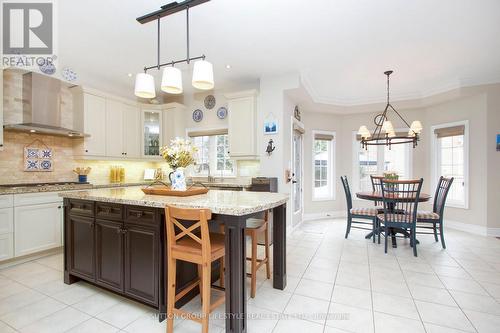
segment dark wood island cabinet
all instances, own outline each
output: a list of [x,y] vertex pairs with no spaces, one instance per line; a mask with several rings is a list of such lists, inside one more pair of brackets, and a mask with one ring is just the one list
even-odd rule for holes
[[[140,188],[129,187],[117,189],[99,189],[84,191],[61,193],[64,198],[64,235],[65,239],[64,256],[64,282],[70,284],[79,280],[83,280],[158,309],[160,321],[164,318],[166,307],[166,278],[168,269],[165,258],[165,244],[164,207],[168,205],[192,208],[203,208],[212,210],[212,219],[209,226],[212,231],[219,232],[220,222],[224,222],[225,260],[226,332],[234,333],[247,332],[246,303],[246,262],[245,227],[247,218],[261,215],[265,210],[273,210],[273,287],[282,290],[286,287],[286,202],[289,197],[285,194],[264,192],[226,191],[211,190],[206,194],[189,197],[177,197],[145,195]],[[179,291],[199,278],[197,265],[191,263],[179,261],[176,268],[176,286]],[[195,288],[177,301],[176,307],[180,307],[191,299],[200,291]],[[219,278],[219,261],[214,261],[212,269],[212,282]]]

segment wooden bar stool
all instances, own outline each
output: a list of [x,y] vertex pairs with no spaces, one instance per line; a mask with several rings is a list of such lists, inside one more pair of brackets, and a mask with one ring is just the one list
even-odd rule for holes
[[[251,257],[246,257],[246,260],[251,261],[251,273],[246,273],[251,279],[251,297],[255,299],[256,291],[256,272],[262,265],[266,264],[266,271],[267,279],[271,279],[270,270],[270,264],[269,257],[270,259],[269,249],[270,249],[268,228],[268,211],[266,211],[263,219],[253,218],[246,219],[246,225],[245,234],[251,238]],[[257,258],[257,253],[258,237],[262,234],[264,235],[265,257],[261,259]],[[220,276],[224,277],[224,262],[222,259],[221,264],[221,269]],[[224,226],[220,225],[223,233]]]
[[[251,237],[251,257],[246,257],[247,260],[251,261],[251,273],[246,275],[250,275],[251,279],[251,297],[255,299],[256,289],[256,281],[257,277],[256,275],[257,271],[262,265],[266,264],[266,275],[267,279],[271,278],[270,272],[269,251],[270,246],[269,243],[269,235],[268,230],[269,226],[268,219],[268,210],[265,213],[264,219],[259,219],[253,218],[247,219],[245,232],[247,236]],[[264,234],[265,257],[261,259],[257,258],[257,254],[258,236]]]
[[[202,324],[202,333],[208,333],[209,325],[209,314],[225,301],[225,294],[218,298],[211,305],[211,263],[224,257],[225,251],[224,236],[216,233],[209,233],[208,222],[211,218],[211,211],[207,209],[189,209],[166,206],[166,229],[167,239],[166,244],[168,275],[167,280],[167,333],[173,333],[173,325],[174,315],[181,315]],[[176,264],[177,260],[187,261],[198,265],[200,279],[194,282],[176,294]],[[200,287],[202,306],[201,318],[194,314],[175,308],[175,302],[184,296],[196,286]],[[185,227],[180,221],[190,221],[197,222],[188,227]]]

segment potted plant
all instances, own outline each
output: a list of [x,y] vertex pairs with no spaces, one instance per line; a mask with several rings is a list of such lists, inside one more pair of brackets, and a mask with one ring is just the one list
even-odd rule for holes
[[189,140],[177,137],[171,141],[169,146],[160,147],[160,153],[170,167],[173,171],[169,175],[172,190],[181,191],[186,191],[186,185],[185,168],[195,163],[194,154],[196,153],[197,149]]

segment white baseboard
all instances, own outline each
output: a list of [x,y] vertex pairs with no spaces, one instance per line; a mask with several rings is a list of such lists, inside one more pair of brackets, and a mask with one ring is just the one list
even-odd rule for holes
[[496,237],[500,237],[500,228],[487,228],[487,235],[489,236]]
[[308,221],[322,219],[340,218],[346,216],[346,212],[344,211],[328,211],[330,212],[312,213],[304,213],[302,221]]
[[482,226],[469,224],[461,222],[449,220],[445,220],[444,224],[445,228],[448,227],[453,229],[467,232],[483,236],[488,236],[489,234],[487,228],[488,227]]

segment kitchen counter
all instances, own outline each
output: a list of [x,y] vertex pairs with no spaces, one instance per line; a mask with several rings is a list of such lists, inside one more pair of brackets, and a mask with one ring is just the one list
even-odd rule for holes
[[146,185],[151,182],[135,182],[133,183],[119,183],[97,184],[81,184],[77,183],[73,184],[47,185],[33,186],[25,185],[18,185],[6,187],[0,186],[0,195],[15,194],[33,193],[44,192],[55,192],[68,191],[83,190],[92,189],[107,188],[126,187],[131,186]]
[[142,192],[139,186],[130,187],[99,189],[88,190],[73,192],[62,192],[59,195],[65,198],[104,202],[148,207],[163,208],[167,205],[172,205],[189,208],[206,208],[211,209],[213,213],[240,216],[251,214],[269,209],[285,204],[288,199],[288,195],[279,193],[234,191],[210,190],[207,194],[185,197],[162,196],[156,195],[147,195]]

